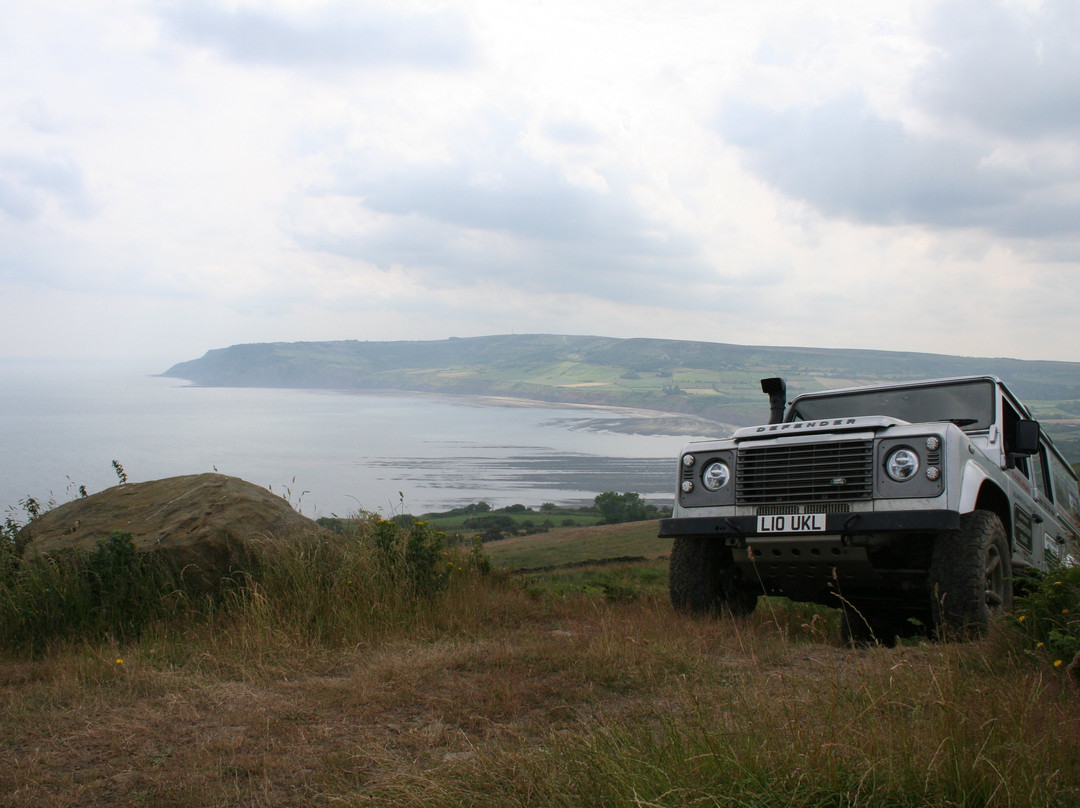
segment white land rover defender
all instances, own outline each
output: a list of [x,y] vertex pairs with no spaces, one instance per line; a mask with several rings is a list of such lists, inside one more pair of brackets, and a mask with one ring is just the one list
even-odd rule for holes
[[1011,607],[1014,578],[1080,562],[1080,500],[1075,473],[1019,400],[996,377],[978,376],[807,393],[794,399],[784,414],[786,386],[782,379],[763,379],[762,390],[770,396],[770,423],[741,429],[728,439],[693,442],[681,453],[673,517],[660,521],[659,536],[674,539],[670,559],[670,596],[677,609],[749,614],[762,593],[842,608],[844,636],[854,641],[889,640],[929,627],[957,637],[985,633],[992,613]]

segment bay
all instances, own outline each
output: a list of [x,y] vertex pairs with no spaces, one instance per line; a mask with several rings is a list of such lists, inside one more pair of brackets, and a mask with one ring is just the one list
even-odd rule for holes
[[670,504],[675,482],[675,460],[682,445],[694,436],[625,434],[619,423],[641,415],[630,410],[534,404],[488,398],[286,389],[197,387],[181,380],[156,377],[150,369],[110,365],[59,365],[8,361],[0,364],[0,508],[15,509],[26,497],[63,502],[78,496],[80,485],[92,493],[120,482],[111,462],[117,461],[130,482],[212,471],[240,477],[281,495],[307,516],[349,515],[364,511],[388,514],[438,511],[482,500],[496,507],[519,503],[532,507],[548,502],[565,505],[590,503],[597,493],[635,491],[656,504]]

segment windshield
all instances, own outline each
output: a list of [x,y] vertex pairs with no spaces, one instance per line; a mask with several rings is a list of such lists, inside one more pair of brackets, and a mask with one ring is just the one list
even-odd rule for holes
[[889,416],[912,423],[937,422],[952,422],[967,431],[988,430],[994,420],[994,385],[988,379],[944,385],[883,390],[872,389],[812,397],[796,401],[787,420],[799,421],[862,416]]

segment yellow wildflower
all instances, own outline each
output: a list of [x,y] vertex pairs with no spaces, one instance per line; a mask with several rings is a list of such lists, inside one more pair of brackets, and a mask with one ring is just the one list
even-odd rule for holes
[[1026,619],[1026,615],[1020,615],[1018,618],[1018,622],[1024,622]]
[[117,658],[115,661],[117,665],[122,665],[124,662],[125,661],[121,658]]
[[1063,664],[1063,660],[1059,659],[1054,661],[1054,667],[1059,667]]

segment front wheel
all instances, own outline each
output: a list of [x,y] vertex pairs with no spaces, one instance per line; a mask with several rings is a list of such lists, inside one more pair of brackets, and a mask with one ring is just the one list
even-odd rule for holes
[[1000,518],[993,512],[978,510],[962,516],[960,530],[940,534],[935,540],[930,569],[931,607],[936,628],[947,638],[972,638],[986,635],[992,615],[1010,610],[1012,606],[1012,578],[1011,555],[1005,531]]
[[732,551],[713,538],[691,536],[674,538],[669,565],[669,592],[672,604],[676,609],[689,612],[718,614],[725,609],[734,616],[747,616],[755,610],[758,594],[736,587]]

